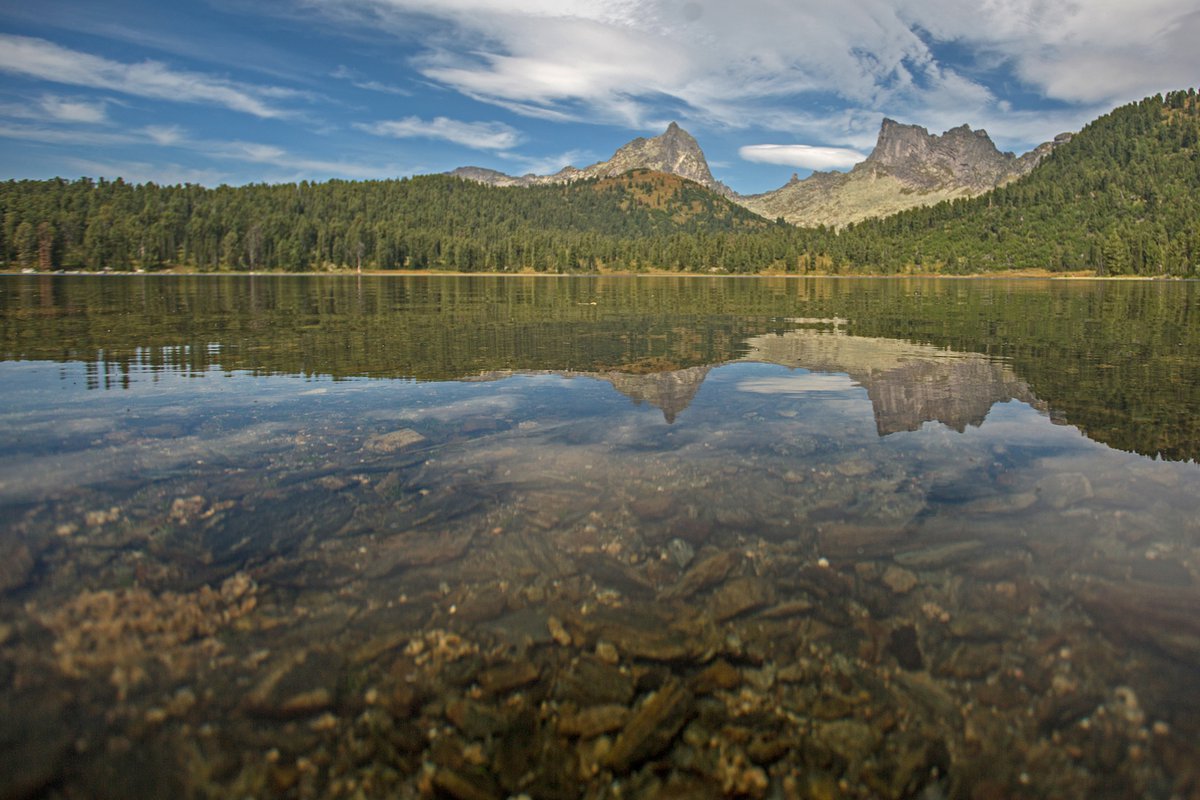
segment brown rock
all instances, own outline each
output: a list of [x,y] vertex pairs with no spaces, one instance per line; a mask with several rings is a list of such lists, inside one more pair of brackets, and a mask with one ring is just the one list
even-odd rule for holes
[[742,682],[741,673],[723,659],[715,662],[692,678],[691,687],[696,694],[709,694],[717,690],[729,690],[737,688]]
[[525,661],[505,664],[486,670],[479,677],[480,686],[490,694],[502,694],[535,682],[540,678],[540,671],[535,664]]
[[269,672],[266,676],[245,698],[245,707],[255,715],[288,719],[313,715],[331,708],[335,699],[332,687],[336,686],[342,661],[336,654],[312,651],[284,661]]
[[368,438],[364,445],[364,449],[379,453],[391,453],[424,441],[424,436],[410,429],[404,428],[387,433],[374,435]]
[[718,621],[724,621],[760,607],[771,604],[774,600],[774,592],[771,584],[764,580],[752,577],[741,577],[729,581],[716,590],[710,599],[709,608],[712,617]]
[[896,594],[905,594],[912,590],[918,583],[918,578],[913,572],[895,565],[889,565],[885,571],[881,580],[886,587]]
[[22,542],[11,540],[0,544],[0,592],[6,592],[24,585],[29,579],[33,572],[35,564],[34,559],[27,545]]
[[454,770],[440,766],[433,775],[432,783],[441,792],[457,800],[498,800],[504,795],[487,774]]
[[850,523],[831,523],[822,527],[819,534],[819,549],[822,554],[831,558],[876,557],[890,555],[908,539],[909,532],[902,525],[873,525]]
[[563,735],[590,739],[603,734],[619,730],[625,725],[631,714],[630,710],[622,705],[607,704],[584,709],[574,714],[567,714],[560,717],[558,724],[558,732]]
[[634,682],[631,676],[622,672],[617,666],[605,663],[597,658],[585,656],[580,658],[569,671],[560,673],[555,688],[555,696],[560,700],[573,703],[581,707],[597,705],[617,704],[626,705],[634,698]]
[[604,760],[604,764],[618,773],[624,773],[667,749],[691,715],[693,696],[678,680],[671,678],[639,707],[620,734]]
[[368,557],[365,572],[368,577],[381,577],[401,568],[420,566],[428,566],[458,559],[464,554],[474,535],[473,529],[443,532],[418,532],[393,536],[375,545]]
[[735,551],[722,551],[707,556],[695,562],[674,586],[665,591],[662,595],[663,599],[686,598],[710,586],[723,581],[740,559],[739,554]]

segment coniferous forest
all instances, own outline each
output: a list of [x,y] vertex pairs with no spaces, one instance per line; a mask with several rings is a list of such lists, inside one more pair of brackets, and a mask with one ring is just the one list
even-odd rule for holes
[[943,203],[837,229],[803,229],[763,219],[704,188],[675,176],[645,171],[557,186],[496,188],[441,174],[380,181],[205,187],[86,179],[6,182],[0,185],[0,257],[9,269],[158,270],[178,267],[203,271],[276,271],[437,269],[470,272],[649,270],[736,273],[979,273],[1017,269],[1092,270],[1101,275],[1200,276],[1200,99],[1192,88],[1126,105],[1093,122],[1024,178],[976,198]]

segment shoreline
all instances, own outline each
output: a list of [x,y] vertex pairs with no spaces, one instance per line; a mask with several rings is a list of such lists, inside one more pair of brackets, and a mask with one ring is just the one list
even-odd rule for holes
[[1056,273],[1044,270],[1015,270],[1011,272],[973,273],[958,275],[931,273],[892,274],[868,273],[837,274],[821,273],[800,274],[773,272],[738,274],[680,272],[663,270],[574,273],[552,273],[528,271],[514,272],[469,272],[449,270],[365,270],[288,272],[284,271],[206,271],[168,269],[157,271],[100,271],[66,270],[44,271],[0,271],[0,276],[9,277],[340,277],[478,277],[501,278],[661,278],[666,277],[708,279],[732,278],[805,280],[810,279],[868,279],[1000,280],[1105,281],[1194,281],[1198,278],[1135,275],[1101,276],[1084,272]]

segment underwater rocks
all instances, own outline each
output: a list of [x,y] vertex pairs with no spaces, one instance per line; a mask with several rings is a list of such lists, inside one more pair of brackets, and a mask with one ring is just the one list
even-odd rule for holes
[[426,441],[426,437],[411,429],[403,428],[391,432],[372,435],[364,442],[363,449],[375,453],[387,454],[401,450]]

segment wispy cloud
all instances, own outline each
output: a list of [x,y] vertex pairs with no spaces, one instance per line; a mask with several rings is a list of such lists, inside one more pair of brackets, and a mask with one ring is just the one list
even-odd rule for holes
[[512,153],[501,153],[501,157],[520,165],[520,171],[524,174],[547,175],[553,174],[568,166],[582,166],[594,162],[593,154],[584,150],[576,149],[548,156],[534,157]]
[[50,118],[59,122],[96,124],[107,122],[107,104],[103,101],[91,101],[75,98],[66,98],[54,95],[43,95],[39,101],[40,109]]
[[144,183],[151,181],[161,184],[172,184],[189,183],[207,185],[213,185],[228,182],[229,177],[228,173],[216,170],[195,168],[174,163],[153,163],[119,160],[114,161],[71,158],[66,161],[77,170],[79,175],[87,175],[92,177],[121,178],[128,182]]
[[[323,9],[335,22],[391,29],[402,36],[421,23],[423,49],[412,62],[426,78],[475,99],[532,117],[609,123],[644,129],[668,107],[687,120],[735,129],[755,126],[788,131],[789,109],[822,109],[809,142],[864,147],[871,141],[881,116],[888,115],[932,127],[972,122],[1002,127],[1013,102],[1044,110],[1048,102],[1066,104],[1057,119],[1086,119],[1104,108],[1160,90],[1193,84],[1200,73],[1200,15],[1193,0],[1088,0],[1082,3],[1057,0],[862,0],[856,3],[692,0],[537,0],[516,4],[508,0],[303,0],[305,9]],[[1052,121],[1024,135],[1033,143],[1057,132],[1061,123]],[[943,57],[946,44],[953,44],[954,58]]]
[[42,144],[49,144],[85,147],[102,147],[146,143],[148,139],[137,132],[123,132],[54,128],[43,125],[9,122],[0,124],[0,138],[10,139]]
[[249,85],[206,74],[175,69],[156,61],[124,63],[67,48],[43,39],[0,33],[0,71],[61,84],[101,89],[147,98],[218,106],[264,118],[290,117],[293,113],[278,106],[272,101],[299,97],[300,93],[281,87]]
[[[152,126],[124,131],[68,129],[10,122],[0,124],[0,138],[94,150],[107,147],[163,147],[197,155],[220,162],[239,162],[269,169],[247,174],[244,170],[239,172],[243,180],[290,180],[327,178],[380,179],[412,174],[418,170],[414,167],[389,163],[313,158],[273,144],[236,140],[227,141],[195,138],[180,126]],[[174,163],[163,163],[163,173],[156,173],[152,164],[143,161],[84,159],[70,155],[65,162],[97,174],[125,177],[130,180],[153,180],[161,182],[175,182],[173,175],[186,181],[211,183],[215,175],[221,180],[231,180],[230,170],[196,166],[184,168]],[[130,172],[121,172],[123,166],[131,166]],[[93,165],[104,165],[104,169],[93,169]]]
[[348,82],[357,88],[370,91],[401,96],[412,96],[413,92],[402,87],[370,79],[344,65],[340,65],[331,73],[330,77]]
[[815,170],[842,169],[851,167],[864,160],[865,155],[855,150],[843,148],[813,146],[800,144],[787,145],[773,144],[746,145],[739,149],[739,154],[743,159],[754,162],[784,165]]
[[521,133],[507,124],[496,122],[466,122],[438,116],[431,120],[426,120],[416,117],[408,117],[404,119],[371,123],[355,124],[356,128],[378,136],[401,138],[425,138],[447,141],[474,149],[487,150],[509,150],[522,142]]

